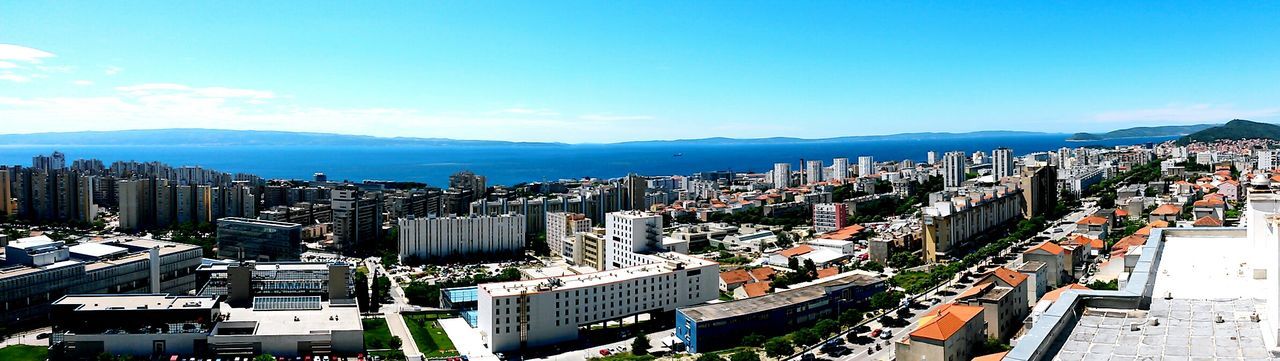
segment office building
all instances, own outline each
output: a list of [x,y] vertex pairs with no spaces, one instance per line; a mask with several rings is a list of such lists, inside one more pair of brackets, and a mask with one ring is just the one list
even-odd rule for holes
[[333,225],[333,246],[337,251],[345,253],[350,252],[363,244],[373,242],[382,237],[383,215],[383,201],[381,193],[366,194],[362,191],[351,189],[339,189],[332,192],[331,206]]
[[47,319],[49,304],[62,295],[89,293],[152,293],[163,292],[184,293],[196,290],[195,268],[199,265],[202,253],[201,247],[143,239],[121,238],[95,242],[85,242],[71,246],[44,236],[36,236],[11,241],[5,247],[5,258],[0,270],[0,302],[4,312],[0,312],[0,323],[14,324]]
[[791,169],[789,163],[775,163],[771,172],[773,188],[782,189],[787,188],[791,186]]
[[676,327],[675,336],[683,342],[690,353],[707,353],[738,346],[743,336],[754,334],[765,336],[782,335],[811,325],[822,319],[833,319],[843,312],[865,306],[871,296],[886,289],[886,284],[882,279],[859,271],[852,271],[808,283],[795,285],[789,289],[754,297],[719,303],[681,307],[676,312]]
[[216,236],[219,258],[237,260],[254,260],[265,261],[298,260],[302,251],[301,240],[301,224],[234,217],[218,219]]
[[636,255],[643,260],[637,265],[578,275],[510,282],[482,284],[478,286],[478,328],[482,338],[492,352],[506,352],[550,346],[559,343],[578,340],[580,328],[614,322],[643,314],[659,314],[672,312],[679,308],[703,303],[718,298],[718,263],[674,253],[662,253],[649,255]]
[[952,151],[944,154],[942,173],[943,171],[943,184],[945,188],[955,188],[960,187],[962,183],[966,180],[966,160],[965,153],[961,151]]
[[858,156],[858,177],[867,177],[877,172],[876,171],[874,157],[866,155]]
[[832,171],[832,175],[834,179],[842,180],[846,179],[850,177],[849,173],[850,171],[849,162],[849,158],[835,158],[833,161]]
[[663,236],[662,219],[661,215],[654,213],[630,211],[609,213],[606,217],[606,232],[607,246],[606,269],[616,269],[636,266],[648,261],[640,254],[661,248]]
[[524,217],[512,214],[493,216],[402,218],[397,220],[398,228],[399,257],[402,261],[411,258],[430,260],[452,257],[504,254],[517,254],[523,251],[526,239]]
[[847,226],[847,205],[843,203],[822,203],[813,205],[813,224],[815,233],[824,233],[836,231]]
[[1002,147],[992,151],[992,161],[993,173],[997,179],[1018,175],[1015,167],[1013,150]]

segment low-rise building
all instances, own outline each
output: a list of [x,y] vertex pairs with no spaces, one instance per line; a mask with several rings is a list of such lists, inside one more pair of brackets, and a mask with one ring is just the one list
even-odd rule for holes
[[956,296],[954,302],[967,305],[982,307],[985,320],[987,337],[994,339],[1006,339],[1012,336],[1020,329],[1027,314],[1029,303],[1027,299],[1028,276],[1003,267],[999,267],[976,280],[974,286]]
[[218,256],[224,259],[274,261],[299,259],[301,252],[302,225],[301,224],[254,219],[229,217],[217,220],[217,234]]
[[938,307],[922,316],[918,326],[906,337],[895,343],[895,358],[901,360],[921,360],[936,361],[969,360],[975,356],[983,342],[987,339],[986,334],[987,325],[983,316],[984,308],[977,306],[971,306],[956,304],[947,304]]

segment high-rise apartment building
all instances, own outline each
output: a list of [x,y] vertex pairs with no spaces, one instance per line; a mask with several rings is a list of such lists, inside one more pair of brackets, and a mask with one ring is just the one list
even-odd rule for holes
[[833,178],[842,180],[849,177],[849,158],[835,158],[833,161],[832,172]]
[[607,247],[606,269],[617,269],[635,266],[646,262],[637,254],[652,250],[660,249],[663,236],[661,215],[645,212],[628,211],[610,213],[606,215],[606,229]]
[[61,170],[66,168],[65,154],[55,151],[50,155],[38,155],[33,157],[32,162],[32,168],[40,170],[49,171]]
[[567,246],[575,234],[581,232],[588,232],[591,227],[591,220],[581,213],[547,212],[546,229],[546,241],[552,255],[558,255],[567,259],[573,259],[573,248]]
[[781,189],[791,187],[791,169],[789,163],[775,163],[772,172],[772,183],[774,188]]
[[927,154],[927,159],[926,159],[928,164],[937,164],[937,152],[935,151],[928,151]]
[[352,189],[339,189],[332,192],[331,204],[333,225],[333,245],[339,252],[349,252],[361,244],[376,241],[381,235],[383,220],[383,205],[381,193],[375,193],[371,195],[364,194],[364,192]]
[[398,234],[399,256],[401,260],[412,258],[429,259],[487,254],[516,254],[525,248],[525,218],[515,213],[495,216],[402,218],[397,221],[399,228]]
[[823,176],[823,164],[821,160],[808,160],[805,165],[805,183],[810,184],[823,181],[822,174]]
[[859,177],[865,177],[875,173],[874,158],[875,157],[871,156],[864,155],[858,157],[858,167]]
[[1009,148],[1002,147],[993,150],[992,153],[993,172],[997,179],[1018,175],[1015,168],[1013,151]]
[[960,186],[966,179],[966,154],[962,151],[952,151],[944,154],[943,165],[943,173],[944,187],[949,188],[955,188]]
[[843,203],[820,203],[813,206],[813,219],[814,231],[817,233],[825,233],[839,230],[847,225],[847,206]]

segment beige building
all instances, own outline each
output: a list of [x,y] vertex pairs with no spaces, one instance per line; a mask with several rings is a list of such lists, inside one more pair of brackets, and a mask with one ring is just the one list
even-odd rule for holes
[[949,199],[936,202],[931,206],[923,209],[924,239],[924,254],[925,260],[932,263],[947,258],[959,258],[964,255],[956,254],[953,249],[962,247],[971,239],[1001,225],[1020,218],[1022,204],[1021,191],[1014,182],[987,188],[971,188],[955,194]]
[[982,343],[986,340],[986,322],[982,315],[984,311],[983,307],[963,305],[953,303],[941,306],[921,317],[919,326],[907,336],[895,344],[895,359],[902,360],[951,361],[970,360],[980,348]]
[[999,267],[981,277],[974,286],[958,295],[954,302],[965,305],[982,307],[984,320],[987,325],[986,333],[988,338],[1004,340],[1010,338],[1020,329],[1029,310],[1027,296],[1028,276],[1003,267]]

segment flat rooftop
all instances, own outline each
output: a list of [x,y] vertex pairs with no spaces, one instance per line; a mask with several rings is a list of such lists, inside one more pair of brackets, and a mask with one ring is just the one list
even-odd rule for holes
[[[674,253],[661,253],[663,254],[647,255],[655,263],[632,267],[571,276],[533,279],[518,281],[482,284],[477,287],[494,297],[517,295],[522,293],[531,294],[561,290],[589,287],[625,281],[632,279],[655,276],[675,271],[677,264],[683,263],[683,267],[687,269],[718,265],[714,262],[702,259]],[[558,284],[551,286],[551,280],[555,280]]]
[[231,316],[225,321],[232,324],[244,322],[256,322],[253,335],[301,335],[319,333],[328,333],[335,330],[362,330],[362,324],[358,308],[354,303],[347,305],[335,305],[328,302],[321,302],[320,309],[312,310],[282,310],[262,311],[249,308],[232,308],[223,303],[221,311]]
[[827,288],[846,285],[863,286],[881,282],[878,278],[859,273],[861,271],[851,271],[832,277],[809,282],[800,287],[755,297],[725,302],[708,304],[685,308],[678,310],[698,322],[709,321],[747,315],[802,303],[825,297],[827,293]]
[[[254,271],[322,271],[327,272],[331,263],[327,262],[254,262]],[[233,262],[227,261],[216,261],[216,262],[199,266],[201,270],[217,272],[225,272]]]
[[[1257,300],[1241,298],[1228,300],[1164,299],[1160,297],[1153,300],[1150,310],[1088,308],[1084,312],[1053,360],[1138,360],[1191,359],[1196,358],[1226,360],[1267,359],[1272,357],[1264,345],[1261,326],[1249,318],[1252,313],[1260,312],[1261,305]],[[1149,323],[1152,318],[1160,319],[1160,325],[1154,327]],[[1215,323],[1215,317],[1222,315],[1224,323]],[[1136,330],[1130,326],[1138,325]]]
[[217,304],[216,298],[204,296],[176,296],[164,294],[94,294],[90,295],[68,295],[54,302],[54,305],[81,305],[75,309],[79,311],[138,309],[142,308],[149,309],[213,309]]

